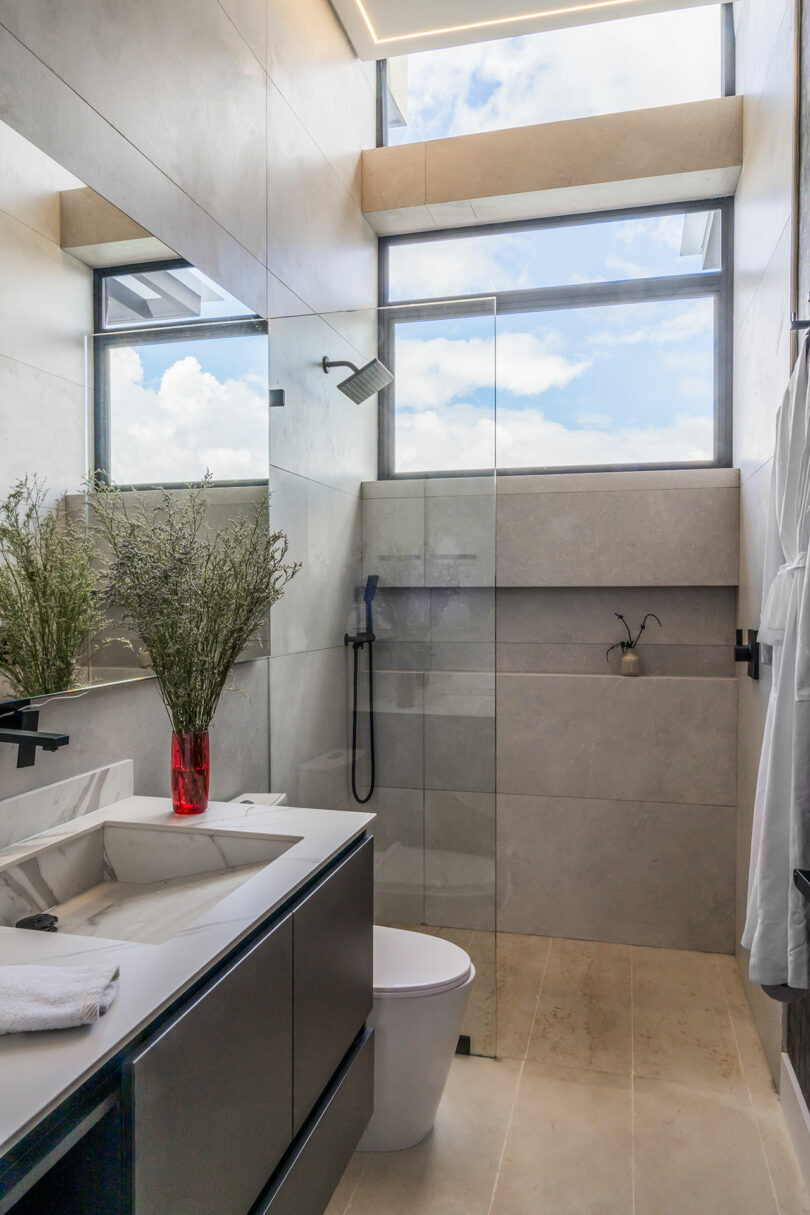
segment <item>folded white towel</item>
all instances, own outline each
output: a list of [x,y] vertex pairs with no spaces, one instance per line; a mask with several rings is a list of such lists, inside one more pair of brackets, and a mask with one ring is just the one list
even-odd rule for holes
[[26,964],[0,967],[0,1034],[67,1028],[94,1022],[110,1008],[117,994],[119,969],[115,963],[99,962],[81,967],[61,967]]

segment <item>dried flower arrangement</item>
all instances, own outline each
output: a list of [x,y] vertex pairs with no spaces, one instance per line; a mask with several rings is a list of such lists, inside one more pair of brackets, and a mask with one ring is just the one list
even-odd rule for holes
[[200,486],[181,491],[163,491],[156,505],[97,481],[91,488],[90,499],[96,531],[108,552],[103,554],[108,598],[123,610],[125,623],[138,634],[149,657],[177,741],[205,738],[205,791],[197,790],[194,812],[207,804],[207,733],[230,671],[241,652],[258,631],[270,606],[282,596],[285,586],[301,567],[298,563],[287,563],[288,541],[283,533],[270,531],[268,523],[269,495],[265,495],[254,516],[240,513],[225,529],[215,530],[206,524],[211,478],[207,476]]
[[609,661],[611,653],[619,648],[622,652],[623,666],[623,674],[638,674],[639,670],[637,657],[633,659],[634,666],[625,668],[624,660],[627,656],[632,654],[639,642],[649,619],[655,620],[659,626],[663,628],[662,623],[655,613],[647,613],[644,618],[635,637],[623,614],[614,611],[615,616],[622,622],[627,632],[627,638],[613,644],[606,650],[606,661]]
[[0,669],[17,697],[30,698],[75,687],[78,677],[80,652],[105,624],[102,599],[93,565],[94,545],[86,531],[68,518],[61,502],[54,510],[46,506],[48,494],[44,482],[33,476],[26,476],[16,482],[0,505]]

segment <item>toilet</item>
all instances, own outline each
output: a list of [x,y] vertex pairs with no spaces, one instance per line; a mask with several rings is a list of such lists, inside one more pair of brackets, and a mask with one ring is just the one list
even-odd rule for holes
[[369,1024],[374,1027],[374,1115],[357,1149],[361,1151],[389,1151],[407,1148],[423,1140],[432,1129],[456,1047],[475,971],[467,952],[440,937],[375,925],[373,976],[374,998]]
[[[393,1151],[411,1147],[426,1137],[432,1129],[454,1056],[475,972],[469,954],[451,942],[429,934],[375,925],[373,931],[373,1009],[367,1023],[374,1028],[374,1114],[357,1148],[361,1151]],[[243,794],[232,801],[265,805],[286,805],[286,795],[274,793]]]

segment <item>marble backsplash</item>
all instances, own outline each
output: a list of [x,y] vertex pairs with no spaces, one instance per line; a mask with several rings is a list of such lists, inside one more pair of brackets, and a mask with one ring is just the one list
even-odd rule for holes
[[133,761],[128,759],[33,790],[0,801],[0,848],[4,848],[44,831],[133,795]]

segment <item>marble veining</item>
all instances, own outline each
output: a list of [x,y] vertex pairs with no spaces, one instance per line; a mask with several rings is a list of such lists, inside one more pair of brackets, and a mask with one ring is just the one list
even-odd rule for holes
[[21,917],[46,910],[59,917],[59,931],[161,944],[181,928],[190,925],[205,910],[300,841],[301,836],[279,837],[187,828],[182,826],[106,823],[75,831],[70,837],[50,842],[47,835],[28,845],[34,849],[29,856],[0,867],[0,923],[12,928]]
[[[110,1012],[90,1029],[7,1035],[0,1039],[0,1157],[102,1065],[125,1049],[125,1045],[372,825],[374,814],[214,802],[199,819],[179,822],[166,798],[130,797],[53,828],[47,835],[0,850],[0,876],[14,871],[20,897],[41,899],[70,894],[77,904],[65,909],[63,929],[53,935],[0,926],[0,966],[32,962],[60,966],[109,957],[121,966],[119,997]],[[118,919],[127,903],[128,933],[154,932],[155,922],[167,919],[162,899],[174,901],[172,934],[162,942],[123,939]],[[108,888],[134,880],[140,890],[135,899],[119,900]],[[144,879],[157,882],[176,881],[174,890],[165,885],[145,891]],[[70,874],[80,874],[85,886],[70,892]],[[80,841],[75,860],[69,861],[71,840]],[[197,878],[181,884],[190,871]],[[7,882],[5,897],[14,898]],[[157,849],[149,836],[161,839]]]
[[0,801],[0,847],[1,849],[129,797],[133,792],[133,761],[128,759]]

